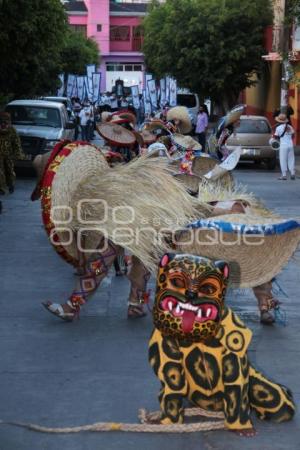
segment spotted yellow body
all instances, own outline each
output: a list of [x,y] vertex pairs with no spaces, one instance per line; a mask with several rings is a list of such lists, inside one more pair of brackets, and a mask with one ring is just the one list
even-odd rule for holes
[[[207,410],[224,412],[226,425],[229,429],[238,430],[252,428],[250,416],[252,408],[261,419],[272,419],[278,423],[293,418],[295,408],[291,394],[288,389],[269,380],[249,364],[247,353],[252,334],[236,314],[224,305],[226,281],[222,279],[222,274],[228,276],[223,263],[214,265],[211,261],[189,255],[168,256],[159,269],[157,290],[154,311],[154,324],[158,323],[153,332],[149,345],[149,361],[162,386],[159,397],[162,414],[162,423],[182,423],[184,415],[183,403],[185,398],[191,403]],[[176,277],[176,265],[181,275],[175,283],[168,283],[169,276]],[[218,280],[220,285],[214,284],[215,290],[206,283],[207,278]],[[191,296],[190,289],[196,285],[200,295]],[[215,327],[201,327],[200,334],[195,332],[200,329],[196,325],[204,326],[214,322]],[[183,300],[183,288],[190,301],[185,304]],[[218,310],[218,316],[209,311],[215,305]],[[180,282],[183,270],[186,284]],[[193,283],[188,285],[188,272]],[[163,325],[162,313],[168,322]],[[177,327],[172,328],[173,316]],[[180,319],[187,324],[180,326]],[[201,333],[206,329],[211,331],[208,333]],[[193,323],[191,314],[196,315]],[[198,309],[202,309],[201,315]]]

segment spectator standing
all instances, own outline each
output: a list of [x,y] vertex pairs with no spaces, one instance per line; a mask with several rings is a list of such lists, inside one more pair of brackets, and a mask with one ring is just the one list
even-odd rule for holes
[[91,119],[91,108],[89,104],[85,103],[82,109],[79,114],[80,120],[81,132],[81,136],[83,141],[89,141],[90,139],[89,131],[89,127]]
[[114,112],[118,110],[118,100],[115,94],[112,94],[110,98],[111,111],[112,110]]
[[79,139],[78,138],[79,132],[80,119],[79,115],[82,107],[80,101],[78,97],[72,99],[73,108],[75,116],[75,140]]
[[208,117],[207,113],[206,113],[203,105],[201,105],[199,109],[198,115],[197,118],[196,130],[195,130],[198,140],[202,147],[202,151],[205,151],[206,141],[206,132],[208,125]]
[[126,98],[127,97],[122,97],[121,100],[121,108],[123,109],[128,107],[128,102]]
[[279,180],[287,180],[287,171],[289,170],[291,176],[291,180],[295,180],[295,161],[294,148],[293,141],[294,131],[293,127],[289,124],[289,120],[286,114],[280,113],[274,120],[279,123],[276,129],[274,134],[280,141],[279,157],[280,161],[280,166],[282,174]]

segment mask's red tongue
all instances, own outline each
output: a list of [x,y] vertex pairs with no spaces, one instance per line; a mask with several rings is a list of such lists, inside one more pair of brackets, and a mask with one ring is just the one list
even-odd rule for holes
[[186,333],[188,333],[192,331],[195,319],[195,313],[191,311],[185,310],[182,316],[182,330]]

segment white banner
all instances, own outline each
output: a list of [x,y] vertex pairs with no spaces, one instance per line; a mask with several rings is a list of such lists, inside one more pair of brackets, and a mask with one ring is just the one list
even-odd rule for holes
[[60,97],[64,95],[64,74],[60,74],[59,77],[60,82],[60,86],[57,91],[57,96],[61,96]]
[[151,109],[151,102],[146,90],[143,90],[143,97],[144,107],[144,111],[145,115],[150,114],[151,114],[152,110]]
[[177,82],[175,79],[171,78],[170,81],[170,92],[169,103],[171,107],[173,107],[177,105]]
[[97,102],[99,100],[100,96],[101,78],[101,73],[93,73],[92,79],[93,85],[93,102]]
[[169,103],[170,101],[170,77],[167,76],[166,79],[166,102]]
[[67,83],[67,87],[66,91],[67,97],[71,97],[72,95],[73,90],[76,77],[75,75],[69,73]]
[[160,80],[160,106],[163,107],[165,105],[166,101],[166,79],[164,78]]
[[95,64],[91,64],[86,66],[86,71],[87,83],[87,87],[86,85],[89,94],[93,94],[93,75],[96,71],[96,67]]
[[85,93],[84,78],[86,77],[82,76],[77,76],[77,94],[80,101],[82,101],[84,98]]
[[148,90],[152,108],[154,111],[157,110],[157,102],[158,102],[157,98],[156,83],[154,79],[150,79],[152,80],[148,80],[147,85],[148,83]]
[[135,86],[131,86],[131,92],[132,96],[133,106],[135,109],[139,109],[140,107],[139,89],[139,86],[137,85]]

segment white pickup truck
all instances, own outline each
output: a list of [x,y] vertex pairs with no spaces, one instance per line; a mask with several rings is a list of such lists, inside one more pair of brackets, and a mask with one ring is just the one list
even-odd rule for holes
[[70,121],[65,106],[61,103],[38,100],[16,100],[11,102],[6,106],[5,110],[10,113],[12,123],[20,137],[22,148],[26,156],[26,160],[21,160],[16,162],[16,166],[30,167],[35,156],[45,153],[53,149],[57,142],[65,139],[74,140],[74,132],[75,126],[73,121]]

